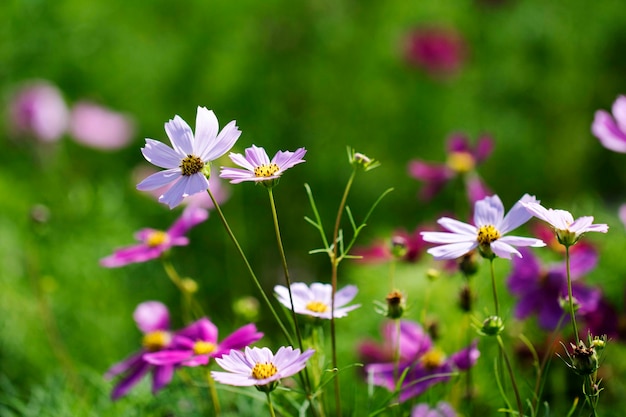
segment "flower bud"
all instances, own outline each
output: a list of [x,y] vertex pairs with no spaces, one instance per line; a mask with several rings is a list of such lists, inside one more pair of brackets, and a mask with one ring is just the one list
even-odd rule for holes
[[459,270],[466,276],[471,276],[476,274],[478,270],[479,266],[476,257],[476,251],[471,251],[466,254],[460,258],[459,263]]
[[395,290],[387,295],[386,299],[387,305],[387,309],[386,316],[392,319],[396,319],[401,318],[404,312],[405,308],[405,302],[404,297],[402,293],[396,290]]
[[464,285],[459,295],[459,305],[462,311],[466,312],[470,312],[472,309],[473,300],[474,296],[471,289],[468,285]]
[[408,251],[408,247],[406,238],[399,236],[393,236],[391,240],[391,252],[393,256],[397,259],[401,259],[401,258],[405,257]]
[[504,324],[502,319],[498,316],[490,316],[484,320],[482,327],[479,331],[483,334],[489,336],[495,336],[500,334],[504,329]]
[[593,347],[587,348],[583,342],[580,340],[578,346],[570,344],[572,348],[571,359],[571,368],[578,374],[583,376],[593,374],[599,367],[598,357]]
[[365,171],[368,171],[372,169],[376,168],[381,164],[375,160],[368,157],[362,153],[356,152],[352,149],[348,148],[348,155],[350,164],[361,168]]
[[183,278],[181,282],[182,289],[188,294],[193,294],[197,292],[199,287],[196,281],[190,278]]

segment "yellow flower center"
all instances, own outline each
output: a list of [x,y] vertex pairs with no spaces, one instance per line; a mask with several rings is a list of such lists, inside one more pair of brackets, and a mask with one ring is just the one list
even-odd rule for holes
[[456,172],[461,173],[466,173],[474,169],[475,165],[475,159],[470,153],[466,152],[452,152],[448,157],[447,162],[447,166]]
[[269,163],[271,164],[266,164],[259,166],[254,169],[254,173],[256,177],[269,177],[275,174],[279,169],[278,165],[274,163]]
[[171,340],[171,336],[169,332],[161,330],[157,330],[145,334],[142,341],[142,346],[147,350],[151,352],[158,351],[164,348],[169,344]]
[[278,370],[274,364],[270,363],[256,363],[252,371],[252,377],[258,380],[266,379],[276,374]]
[[199,172],[201,172],[205,165],[205,163],[197,156],[189,154],[181,162],[180,167],[182,171],[182,175],[186,176],[190,176]]
[[214,344],[210,342],[202,341],[196,341],[194,344],[193,348],[194,354],[199,355],[206,355],[212,353],[216,348],[215,344]]
[[323,313],[327,311],[328,311],[329,307],[324,303],[320,301],[311,301],[306,304],[306,309],[313,312],[319,313]]
[[162,231],[152,231],[154,232],[150,233],[145,242],[148,246],[153,247],[159,246],[167,242],[169,238],[168,234]]
[[500,238],[501,236],[498,230],[492,225],[486,225],[479,228],[478,233],[477,240],[480,245],[488,245],[494,241]]
[[445,359],[445,355],[441,351],[436,349],[432,349],[426,353],[422,356],[421,361],[424,367],[430,370],[435,369],[439,367],[444,363]]

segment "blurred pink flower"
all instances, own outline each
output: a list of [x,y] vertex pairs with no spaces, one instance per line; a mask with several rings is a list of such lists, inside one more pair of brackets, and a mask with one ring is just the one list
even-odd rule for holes
[[71,112],[69,131],[72,137],[78,143],[94,148],[104,150],[115,150],[125,147],[131,141],[135,131],[134,122],[129,116],[108,109],[99,105],[85,101],[81,101],[74,106]]
[[[209,187],[218,204],[222,204],[228,200],[230,196],[230,188],[219,176],[217,169],[212,169],[209,183]],[[182,202],[183,205],[198,207],[210,210],[214,208],[213,202],[207,192],[190,195],[184,198]],[[151,166],[143,164],[134,169],[132,175],[132,181],[136,183],[154,173],[159,172]],[[141,192],[150,195],[157,199],[167,191],[173,184],[168,184],[163,187],[153,190]]]
[[30,82],[16,91],[9,104],[9,124],[16,135],[30,135],[44,142],[52,142],[58,140],[65,133],[68,122],[68,109],[60,91],[57,87],[46,81],[40,80]]
[[411,232],[401,229],[394,231],[389,241],[384,241],[380,240],[369,246],[365,247],[358,247],[354,249],[354,255],[363,257],[356,261],[373,263],[389,261],[394,258],[394,250],[398,250],[399,257],[402,261],[411,262],[415,262],[425,250],[428,245],[424,242],[420,233],[426,229],[420,225],[415,231]]
[[622,153],[626,153],[626,96],[620,94],[613,104],[612,109],[612,114],[604,110],[598,110],[595,114],[591,129],[593,134],[598,138],[603,146],[610,150]]
[[412,30],[407,36],[405,42],[405,57],[408,63],[424,70],[431,76],[444,78],[455,74],[459,72],[466,60],[467,52],[467,46],[465,41],[461,35],[455,29],[436,27],[420,27]]

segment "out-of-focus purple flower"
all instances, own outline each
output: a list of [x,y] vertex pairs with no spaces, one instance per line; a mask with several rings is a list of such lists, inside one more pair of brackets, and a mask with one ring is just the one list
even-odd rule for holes
[[135,234],[135,238],[142,243],[116,250],[113,254],[100,260],[102,266],[111,268],[124,266],[131,263],[136,263],[143,262],[160,257],[164,252],[175,246],[188,246],[189,240],[185,235],[191,228],[204,221],[208,218],[208,211],[198,207],[188,206],[181,215],[167,231],[163,231],[149,228],[145,228],[140,230]]
[[433,27],[423,27],[412,30],[407,36],[405,42],[405,56],[408,63],[424,70],[431,76],[435,78],[447,78],[458,73],[464,65],[467,55],[467,45],[460,33],[455,30],[449,28]]
[[76,142],[94,148],[104,150],[114,150],[122,148],[129,144],[132,139],[135,130],[133,120],[128,116],[111,110],[91,102],[83,101],[75,104],[71,112],[69,130],[71,135]]
[[411,413],[411,417],[456,417],[457,414],[452,406],[448,403],[442,401],[437,404],[435,408],[430,408],[429,404],[418,404],[413,408]]
[[620,220],[626,229],[626,204],[621,204],[618,210],[618,216]]
[[66,132],[69,116],[69,112],[60,90],[55,86],[46,81],[34,81],[27,84],[16,92],[9,105],[9,124],[14,132],[19,135],[30,135],[44,142],[52,142],[57,140]]
[[[330,284],[317,283],[312,283],[310,287],[303,283],[292,283],[291,288],[295,313],[323,319],[331,319],[332,287]],[[349,285],[335,292],[335,299],[334,318],[346,317],[347,313],[359,307],[361,304],[356,304],[347,306],[354,298],[358,291],[357,287],[353,285]],[[276,285],[274,289],[279,302],[291,310],[291,303],[287,287]]]
[[144,355],[144,360],[152,364],[161,366],[168,365],[198,366],[208,364],[210,357],[219,358],[232,349],[240,350],[263,337],[263,333],[258,332],[254,324],[249,324],[240,328],[218,343],[218,329],[208,318],[202,318],[176,333],[171,344],[166,350]]
[[304,369],[307,361],[314,353],[314,349],[309,349],[302,353],[297,349],[290,347],[280,347],[275,356],[269,348],[246,347],[244,352],[232,350],[220,358],[216,358],[216,363],[228,372],[211,371],[211,375],[216,381],[227,385],[240,386],[255,386],[259,387],[275,385],[281,379],[292,376]]
[[305,162],[303,158],[306,153],[305,148],[298,148],[295,152],[285,151],[280,151],[270,160],[264,148],[253,145],[245,150],[245,157],[237,153],[231,153],[229,156],[233,162],[246,169],[222,167],[220,177],[229,180],[234,184],[240,183],[244,181],[249,181],[265,183],[273,185],[280,177],[284,171],[298,164]]
[[[209,189],[220,206],[230,198],[230,188],[225,182],[220,179],[216,169],[211,169],[211,179],[209,183]],[[214,205],[208,193],[201,192],[185,197],[181,204],[184,205],[204,208],[208,210],[214,209]],[[158,171],[146,165],[142,165],[134,169],[132,177],[135,182],[139,181],[144,178]],[[168,184],[164,186],[153,190],[145,191],[156,199],[167,191],[173,184]]]
[[613,104],[612,109],[612,115],[606,111],[602,110],[596,111],[593,123],[591,128],[592,132],[600,141],[603,146],[610,150],[622,153],[626,153],[626,96],[620,94]]
[[393,362],[397,351],[398,353],[399,362],[407,365],[433,348],[431,340],[420,325],[414,322],[407,320],[400,320],[399,325],[400,334],[398,336],[398,323],[394,320],[389,320],[384,322],[381,328],[382,344],[372,340],[365,340],[359,346],[359,357],[365,364],[378,363]]
[[535,197],[525,194],[511,209],[505,216],[503,204],[497,195],[491,196],[477,202],[474,211],[474,225],[469,224],[445,217],[439,219],[438,223],[450,232],[421,232],[425,242],[442,244],[426,251],[438,260],[456,259],[475,249],[479,250],[484,257],[491,258],[495,256],[510,259],[515,256],[522,256],[515,246],[531,246],[536,247],[545,246],[544,242],[539,239],[504,235],[528,221],[531,217],[530,213],[526,210],[523,204],[527,202],[536,202]]
[[589,312],[583,317],[584,321],[581,331],[582,334],[601,335],[605,335],[610,339],[614,340],[618,339],[623,341],[626,337],[624,333],[624,324],[625,318],[623,314],[619,314],[616,308],[609,301],[602,297],[594,310]]
[[[568,298],[568,290],[566,266],[564,262],[546,266],[542,265],[529,249],[520,249],[524,257],[513,259],[513,268],[507,283],[510,292],[519,298],[514,312],[517,319],[524,319],[533,314],[537,314],[539,325],[546,330],[554,330],[567,312],[563,310],[559,300]],[[598,256],[594,248],[589,245],[579,244],[571,254],[570,274],[573,281],[577,280],[595,268]],[[577,303],[578,307],[576,314],[583,318],[597,309],[602,294],[599,289],[591,288],[580,282],[572,282],[572,289],[573,296]]]
[[210,162],[220,157],[230,150],[241,134],[234,121],[229,122],[218,134],[219,128],[218,121],[214,113],[204,107],[198,107],[196,121],[195,136],[188,124],[178,115],[165,124],[165,129],[173,148],[153,139],[147,139],[142,152],[146,160],[157,166],[166,169],[149,176],[137,185],[137,189],[144,191],[152,190],[174,183],[170,188],[158,200],[172,208],[180,204],[186,196],[206,191],[209,187],[209,181],[206,176],[210,171]]
[[476,146],[472,147],[467,136],[463,134],[454,134],[447,140],[447,163],[435,163],[418,160],[409,161],[408,171],[410,176],[424,183],[420,193],[420,198],[427,201],[433,198],[446,184],[459,175],[464,177],[465,185],[469,200],[472,204],[490,194],[489,190],[480,178],[475,169],[480,164],[493,152],[493,141],[491,137],[484,135],[479,138]]
[[171,365],[156,366],[144,361],[143,355],[149,352],[156,352],[167,347],[173,338],[169,330],[169,313],[166,306],[156,301],[148,301],[138,305],[133,314],[134,319],[138,327],[144,335],[141,350],[124,360],[112,366],[104,376],[108,379],[122,376],[112,391],[113,401],[123,396],[148,373],[152,373],[152,392],[156,393],[171,381],[175,367]]
[[403,250],[404,254],[399,257],[403,260],[409,262],[415,262],[422,254],[426,246],[420,233],[425,230],[419,226],[414,232],[410,233],[403,229],[397,230],[393,233],[390,242],[377,242],[368,247],[354,248],[354,255],[363,257],[357,261],[366,262],[381,262],[388,261],[394,258],[394,249],[401,245],[405,248]]
[[546,209],[537,202],[524,202],[523,204],[532,215],[548,223],[553,229],[559,242],[566,246],[570,246],[576,243],[585,232],[597,232],[606,233],[609,227],[605,224],[592,224],[594,219],[592,216],[584,216],[574,220],[572,214],[564,210]]
[[[475,342],[460,351],[455,353],[448,357],[441,351],[433,346],[429,336],[421,328],[418,324],[403,321],[408,334],[407,343],[410,339],[413,343],[400,344],[400,353],[401,361],[397,366],[395,362],[369,363],[365,368],[369,381],[375,385],[383,386],[391,391],[395,390],[398,383],[397,378],[406,373],[401,385],[399,400],[404,401],[421,394],[436,383],[448,381],[453,373],[466,370],[475,365],[477,360],[480,355]],[[390,330],[383,327],[383,331]]]

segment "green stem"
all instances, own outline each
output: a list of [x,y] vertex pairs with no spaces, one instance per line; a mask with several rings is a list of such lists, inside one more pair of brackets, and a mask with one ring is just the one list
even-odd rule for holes
[[570,311],[571,321],[572,327],[575,335],[576,341],[576,346],[578,346],[580,340],[575,316],[574,299],[573,297],[572,284],[570,273],[570,257],[569,246],[565,245],[566,253],[566,266],[568,289],[569,307]]
[[270,415],[271,417],[275,417],[275,414],[273,404],[271,400],[271,396],[269,391],[265,394],[267,395],[267,400],[270,413]]
[[494,265],[493,258],[491,258],[490,261],[490,268],[492,287],[495,309],[495,315],[499,317],[499,305],[495,275]]
[[[352,172],[349,178],[341,201],[339,206],[334,228],[332,242],[333,248],[331,256],[331,284],[332,288],[330,328],[331,332],[332,365],[336,373],[338,368],[337,363],[336,333],[334,313],[335,309],[335,294],[337,290],[338,264],[338,248],[339,244],[338,239],[340,226],[342,215],[346,205],[348,195],[352,184],[356,175],[356,166]],[[339,378],[337,374],[334,380],[336,411],[336,416],[341,417],[341,406],[340,397]]]
[[281,329],[289,344],[293,346],[293,342],[289,333],[281,320],[262,287],[247,258],[226,219],[218,203],[214,197],[210,189],[206,189],[224,226],[228,235],[231,239],[243,261],[255,285],[259,291],[264,301],[270,310],[276,321]]
[[196,319],[205,315],[200,305],[194,300],[193,295],[188,290],[183,283],[183,281],[174,266],[167,258],[162,256],[161,259],[163,267],[169,279],[179,290],[183,298],[183,310],[182,314],[185,322],[191,322],[190,314],[194,315]]
[[523,408],[521,400],[515,378],[509,358],[505,351],[503,341],[500,335],[497,335],[498,344],[500,349],[500,351],[504,358],[511,381],[517,404],[519,412],[519,416],[524,416],[523,412]]
[[219,399],[216,388],[214,379],[212,377],[209,371],[207,369],[207,379],[209,391],[211,396],[215,415],[217,417],[220,415],[221,411]]
[[[268,192],[273,220],[277,243],[282,264],[288,291],[293,322],[299,348],[301,352],[304,352],[302,338],[297,316],[294,305],[291,286],[291,281],[285,253],[278,220],[277,211],[273,194],[272,188],[268,188]],[[307,398],[311,404],[311,408],[314,409],[314,406],[312,402],[311,385],[310,378],[307,369],[305,367],[303,380]]]

